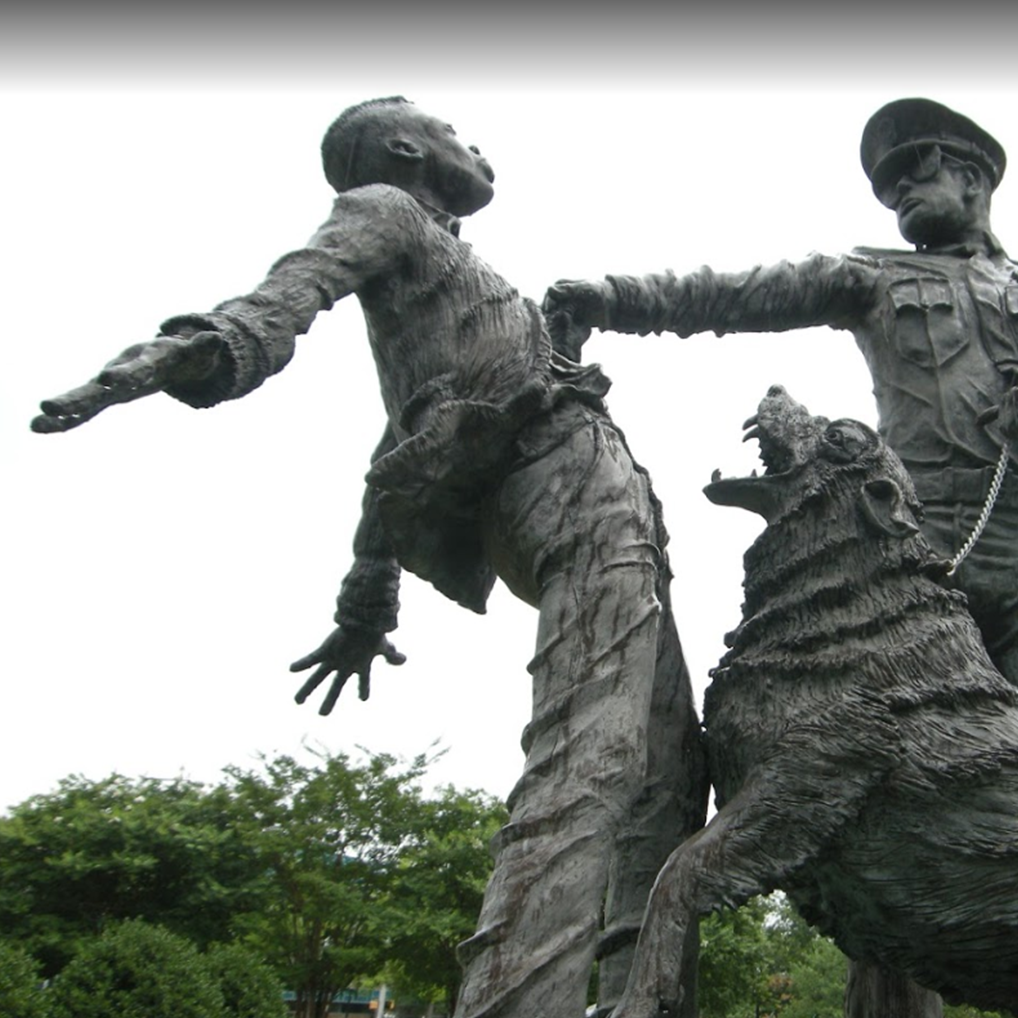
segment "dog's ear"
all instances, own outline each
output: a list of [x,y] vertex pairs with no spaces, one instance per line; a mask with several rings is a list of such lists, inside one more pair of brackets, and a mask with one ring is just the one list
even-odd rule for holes
[[918,533],[919,529],[898,484],[886,476],[866,482],[861,489],[861,503],[865,519],[871,528],[887,536],[902,538]]

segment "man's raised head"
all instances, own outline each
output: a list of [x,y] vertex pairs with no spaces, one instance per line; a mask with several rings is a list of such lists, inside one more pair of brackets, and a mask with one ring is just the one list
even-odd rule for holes
[[322,157],[326,178],[338,193],[370,184],[382,183],[401,188],[424,202],[458,216],[468,215],[483,207],[491,200],[494,175],[476,147],[462,145],[450,124],[424,112],[400,95],[367,101],[348,108],[330,126],[322,142]]
[[379,172],[385,168],[378,163],[389,161],[380,159],[384,137],[399,125],[404,107],[412,105],[402,95],[368,100],[348,108],[331,124],[323,139],[321,149],[325,176],[332,187],[338,192],[378,181]]

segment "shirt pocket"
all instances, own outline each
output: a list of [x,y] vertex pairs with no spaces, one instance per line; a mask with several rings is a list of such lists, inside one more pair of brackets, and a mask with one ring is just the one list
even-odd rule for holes
[[959,320],[951,283],[943,279],[920,277],[893,282],[887,290],[892,313],[888,324],[891,343],[900,356],[920,366],[943,365],[963,349],[968,340]]
[[1003,313],[1003,322],[1000,328],[984,328],[984,341],[989,355],[996,365],[1003,370],[1018,367],[1018,282],[1003,286],[1002,293],[1001,306]]

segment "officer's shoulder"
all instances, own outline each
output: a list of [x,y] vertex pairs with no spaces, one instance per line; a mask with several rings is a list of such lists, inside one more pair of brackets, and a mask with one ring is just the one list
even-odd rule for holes
[[889,249],[864,247],[854,249],[851,256],[884,271],[909,273],[918,272],[935,276],[949,275],[957,259],[952,259],[941,253],[929,253],[917,251],[913,249]]
[[880,248],[864,246],[852,248],[851,256],[862,259],[867,259],[873,261],[899,260],[915,255],[914,250]]

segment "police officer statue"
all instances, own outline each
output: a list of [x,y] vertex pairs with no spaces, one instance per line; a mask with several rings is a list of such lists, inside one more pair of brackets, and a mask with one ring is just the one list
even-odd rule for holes
[[[975,122],[936,102],[916,98],[890,102],[871,117],[862,134],[861,162],[879,200],[896,213],[899,231],[915,250],[858,249],[849,256],[815,255],[800,263],[755,268],[740,274],[716,274],[707,267],[688,275],[608,276],[601,282],[562,281],[548,291],[545,312],[570,311],[578,324],[627,333],[672,332],[676,334],[779,331],[823,324],[852,332],[871,370],[881,433],[910,470],[925,508],[926,537],[954,567],[945,582],[965,592],[992,659],[1010,680],[1018,684],[1018,457],[1018,264],[1010,260],[989,227],[991,196],[1004,174],[1006,159],[1002,146]],[[875,1018],[887,1015],[928,1018],[942,1014],[939,997],[876,965],[854,965],[845,1009],[850,1018]]]

